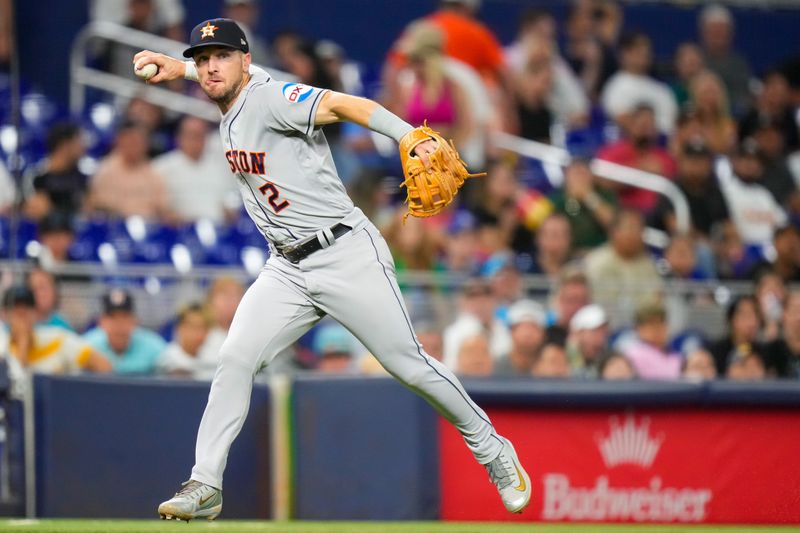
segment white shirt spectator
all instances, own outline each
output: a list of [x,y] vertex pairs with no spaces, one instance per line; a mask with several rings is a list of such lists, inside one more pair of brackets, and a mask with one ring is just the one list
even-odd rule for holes
[[736,177],[732,176],[727,179],[720,179],[721,189],[729,210],[730,216],[745,244],[766,247],[771,245],[775,229],[787,223],[787,215],[767,189],[758,183],[747,183]]
[[677,118],[678,108],[673,94],[668,86],[650,77],[623,71],[619,71],[610,78],[605,87],[601,96],[601,103],[604,110],[610,117],[615,117],[629,113],[643,103],[653,108],[658,129],[663,133],[670,133],[673,129]]
[[494,359],[498,359],[509,352],[512,344],[511,337],[508,327],[500,320],[494,319],[488,331],[484,329],[479,320],[471,314],[462,313],[456,320],[443,331],[443,363],[451,369],[455,369],[457,365],[458,355],[461,345],[465,340],[480,334],[487,334],[489,341],[491,354]]
[[192,356],[185,351],[177,342],[173,341],[167,347],[164,353],[157,363],[157,369],[159,373],[166,374],[184,374],[188,377],[203,380],[210,380],[213,378],[217,364],[217,355],[211,357],[208,351],[201,350],[197,356]]
[[153,166],[160,175],[164,176],[171,203],[171,209],[181,218],[191,222],[205,217],[216,223],[224,221],[226,207],[239,205],[239,194],[236,186],[236,182],[224,157],[224,150],[219,146],[218,135],[214,135],[214,140],[209,136],[199,159],[192,158],[179,147],[154,159]]

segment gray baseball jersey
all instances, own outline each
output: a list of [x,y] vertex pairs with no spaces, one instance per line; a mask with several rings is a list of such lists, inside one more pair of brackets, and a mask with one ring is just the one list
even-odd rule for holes
[[302,84],[273,80],[267,72],[253,67],[251,71],[252,79],[244,89],[231,109],[224,115],[220,125],[220,130],[231,172],[237,177],[244,204],[250,217],[269,241],[280,244],[303,238],[320,229],[334,225],[354,210],[354,206],[337,174],[327,142],[322,131],[314,126],[315,115],[321,99],[327,91]]
[[396,280],[393,258],[385,240],[359,209],[354,207],[337,175],[324,134],[314,127],[315,115],[325,91],[310,86],[273,80],[263,71],[251,70],[253,77],[224,116],[220,127],[230,169],[237,177],[248,213],[270,242],[278,245],[305,237],[341,221],[352,228],[329,245],[294,264],[274,253],[240,302],[220,354],[206,409],[198,433],[193,479],[220,489],[229,448],[246,417],[254,374],[327,314],[341,323],[353,333],[393,376],[426,399],[463,433],[466,443],[478,461],[484,464],[497,457],[504,444],[485,414],[469,397],[450,369],[426,354],[415,335]]

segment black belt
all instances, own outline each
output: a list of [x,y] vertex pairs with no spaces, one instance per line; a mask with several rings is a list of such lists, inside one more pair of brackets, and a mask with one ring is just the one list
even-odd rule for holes
[[[315,234],[296,244],[288,246],[278,249],[278,254],[282,256],[292,263],[296,264],[313,253],[325,247],[318,236]],[[334,241],[351,230],[351,227],[341,223],[338,223],[330,228]],[[329,242],[328,247],[334,243]]]

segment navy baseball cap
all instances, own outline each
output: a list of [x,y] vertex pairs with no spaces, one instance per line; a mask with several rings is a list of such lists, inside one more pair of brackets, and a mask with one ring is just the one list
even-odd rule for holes
[[117,311],[134,312],[134,303],[132,295],[126,290],[119,288],[113,288],[103,296],[102,301],[103,310],[104,314],[110,314]]
[[217,18],[202,22],[194,27],[190,36],[190,47],[183,52],[184,57],[191,58],[199,48],[209,46],[221,46],[239,50],[245,53],[249,53],[249,47],[246,36],[237,23],[230,19],[222,18]]
[[35,298],[33,293],[29,287],[22,285],[13,286],[8,289],[4,295],[3,300],[3,304],[6,309],[10,309],[17,306],[35,307]]

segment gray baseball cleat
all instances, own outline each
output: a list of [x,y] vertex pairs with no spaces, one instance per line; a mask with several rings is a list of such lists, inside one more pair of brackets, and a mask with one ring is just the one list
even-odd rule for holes
[[493,460],[485,466],[493,483],[497,488],[504,505],[509,512],[516,513],[521,513],[530,502],[531,496],[531,487],[530,478],[520,463],[512,444],[506,438],[501,438],[504,444],[500,454]]
[[222,506],[222,491],[195,480],[190,480],[183,483],[181,488],[174,497],[160,504],[158,510],[160,517],[168,520],[172,519],[189,521],[194,518],[206,518],[212,521],[220,514]]

